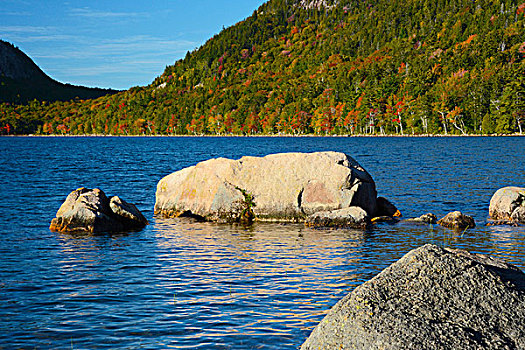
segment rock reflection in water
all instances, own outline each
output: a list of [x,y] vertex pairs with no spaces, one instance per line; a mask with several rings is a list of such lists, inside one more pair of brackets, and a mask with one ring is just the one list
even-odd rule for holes
[[[362,261],[362,248],[366,238],[366,232],[361,230],[349,230],[327,231],[309,229],[300,224],[290,224],[284,225],[259,223],[249,228],[198,222],[182,219],[156,219],[155,232],[159,249],[158,258],[161,266],[163,287],[171,291],[174,305],[184,318],[202,319],[202,328],[189,330],[187,337],[203,336],[205,330],[208,337],[216,338],[212,334],[229,335],[240,333],[245,335],[266,333],[271,334],[274,342],[277,335],[290,336],[287,327],[298,327],[306,332],[315,325],[314,321],[327,311],[334,302],[334,297],[340,296],[355,285],[359,284],[367,263]],[[213,341],[231,345],[231,341],[215,339]],[[210,317],[214,317],[217,321],[210,327]]]
[[54,328],[41,333],[41,337],[54,339],[68,330],[78,328],[86,317],[93,321],[84,329],[85,335],[75,342],[76,346],[89,345],[94,334],[109,339],[126,339],[125,344],[160,344],[164,347],[186,348],[219,349],[253,348],[256,343],[263,349],[296,348],[335,303],[354,288],[369,279],[410,250],[429,242],[442,246],[462,248],[498,256],[523,268],[525,232],[523,228],[489,227],[482,226],[460,233],[434,225],[403,222],[393,225],[386,223],[378,224],[367,230],[319,230],[307,228],[300,224],[257,223],[250,227],[197,222],[187,219],[153,219],[151,226],[138,233],[102,236],[61,234],[56,236],[61,258],[47,268],[56,268],[58,280],[63,280],[69,287],[55,283],[54,279],[40,286],[46,293],[45,303],[60,309],[61,318],[48,317]]

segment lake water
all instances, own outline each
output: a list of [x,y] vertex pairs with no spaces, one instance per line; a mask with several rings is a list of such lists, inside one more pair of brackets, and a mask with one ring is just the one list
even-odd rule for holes
[[[501,257],[525,270],[525,227],[486,227],[489,200],[496,189],[510,185],[525,186],[525,138],[137,138],[0,138],[0,305],[0,348],[73,349],[297,349],[332,305],[358,285],[369,279],[410,250],[426,243],[464,248]],[[313,230],[298,224],[257,224],[249,228],[153,218],[156,184],[165,175],[211,157],[238,158],[242,156],[298,151],[309,152],[322,150],[342,151],[350,155],[369,171],[376,181],[379,194],[388,198],[409,218],[433,211],[439,218],[454,210],[460,210],[476,219],[478,227],[459,234],[435,225],[381,224],[366,230]],[[98,236],[58,234],[48,231],[48,225],[67,195],[80,186],[101,188],[109,195],[117,195],[137,205],[151,224],[139,232]]]

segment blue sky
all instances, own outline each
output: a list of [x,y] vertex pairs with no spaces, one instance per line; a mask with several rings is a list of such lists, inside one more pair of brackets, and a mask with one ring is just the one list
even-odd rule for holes
[[37,0],[0,0],[0,39],[13,43],[33,59],[41,69],[53,78],[61,82],[96,87],[124,89],[139,85],[146,85],[163,72],[165,67],[184,57],[185,53],[198,47],[224,27],[228,27],[249,16],[265,1],[261,0],[152,0],[148,1],[130,0],[123,1]]

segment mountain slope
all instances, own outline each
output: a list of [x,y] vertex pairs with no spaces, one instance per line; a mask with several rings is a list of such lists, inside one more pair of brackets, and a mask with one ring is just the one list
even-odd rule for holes
[[87,101],[0,107],[0,123],[9,123],[18,132],[89,134],[393,134],[422,134],[509,133],[520,132],[525,121],[525,3],[511,0],[410,0],[379,0],[372,2],[356,0],[333,1],[325,0],[271,0],[263,5],[248,18],[216,35],[200,48],[170,66],[150,85]]
[[39,100],[52,101],[60,100],[65,101],[76,98],[87,99],[95,98],[117,92],[113,90],[83,87],[60,83],[47,76],[31,59],[20,50],[11,44],[7,42],[0,40],[0,102],[23,103],[35,99]]

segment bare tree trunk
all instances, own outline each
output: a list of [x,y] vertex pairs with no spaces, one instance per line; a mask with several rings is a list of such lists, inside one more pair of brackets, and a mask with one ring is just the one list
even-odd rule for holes
[[447,135],[446,121],[445,117],[445,113],[443,112],[437,112],[441,114],[443,127],[444,129],[445,135]]
[[463,134],[461,135],[466,135],[465,131],[464,130],[464,125],[462,129],[460,126],[459,127],[455,121],[452,121],[453,126],[457,129]]
[[422,124],[425,131],[425,134],[428,134],[428,120],[426,116],[421,116],[420,119],[421,117]]

